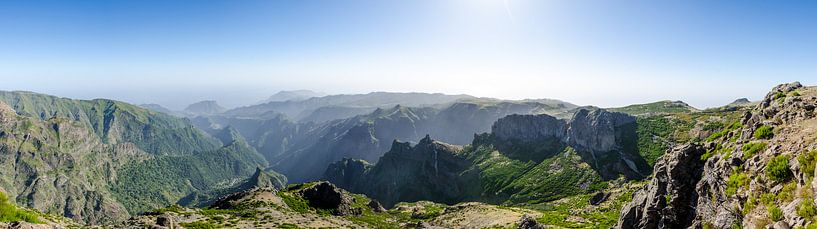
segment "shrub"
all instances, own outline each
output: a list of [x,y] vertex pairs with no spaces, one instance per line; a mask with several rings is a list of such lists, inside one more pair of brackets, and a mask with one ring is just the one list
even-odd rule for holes
[[779,221],[783,219],[783,213],[781,209],[779,207],[775,206],[772,206],[768,208],[768,213],[771,220],[775,222]]
[[742,213],[744,216],[750,213],[757,205],[757,200],[754,196],[750,195],[746,202],[744,202],[744,207],[743,205]]
[[800,166],[801,171],[803,172],[808,179],[813,179],[815,170],[815,166],[817,165],[817,151],[811,151],[806,153],[805,153],[798,156],[797,159]]
[[779,155],[770,160],[765,169],[765,173],[771,180],[779,182],[784,181],[791,177],[791,172],[789,169],[789,158],[783,155]]
[[817,215],[817,208],[814,204],[813,199],[803,199],[796,209],[796,212],[798,216],[808,219],[816,215]]
[[797,184],[794,182],[790,182],[784,186],[782,190],[778,193],[777,198],[781,203],[791,202],[794,198],[796,189],[797,189]]
[[772,193],[763,193],[761,196],[760,200],[762,204],[768,207],[773,207],[774,205],[776,196]]
[[727,184],[726,194],[730,196],[736,194],[739,188],[748,186],[748,185],[751,180],[747,174],[737,171],[733,171],[730,175]]
[[782,92],[779,92],[775,94],[774,99],[781,99],[786,97],[787,96],[786,94]]
[[767,147],[767,144],[763,142],[753,142],[755,143],[750,143],[743,145],[742,149],[744,153],[742,159],[745,160],[752,157],[753,156]]
[[773,129],[772,127],[764,125],[756,129],[753,135],[756,139],[769,139],[773,137],[774,136]]

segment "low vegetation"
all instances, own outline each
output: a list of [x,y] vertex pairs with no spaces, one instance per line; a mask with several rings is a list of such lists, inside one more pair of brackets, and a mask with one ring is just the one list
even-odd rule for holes
[[33,223],[40,223],[39,218],[37,213],[30,211],[17,208],[14,204],[10,203],[8,197],[4,193],[0,192],[0,222],[16,222],[21,221]]
[[757,154],[757,153],[762,151],[766,149],[767,145],[767,143],[763,142],[753,142],[743,145],[743,148],[742,146],[743,155],[742,159],[745,160],[750,158]]
[[755,139],[769,139],[773,137],[774,135],[774,131],[772,127],[764,125],[756,129],[753,135]]
[[783,212],[779,207],[775,206],[772,206],[767,208],[769,217],[772,221],[776,222],[782,220],[783,218]]
[[736,170],[731,173],[727,182],[727,185],[726,194],[730,196],[735,195],[740,188],[744,188],[748,187],[749,183],[750,183],[751,179],[748,174],[745,173],[738,170]]
[[806,178],[810,180],[814,178],[815,166],[817,166],[817,151],[811,151],[804,153],[800,154],[797,158],[798,162],[799,163],[801,172],[806,176]]
[[774,181],[779,182],[785,181],[789,179],[792,175],[789,169],[789,157],[783,155],[779,155],[770,160],[767,165],[765,169],[765,173],[768,178]]

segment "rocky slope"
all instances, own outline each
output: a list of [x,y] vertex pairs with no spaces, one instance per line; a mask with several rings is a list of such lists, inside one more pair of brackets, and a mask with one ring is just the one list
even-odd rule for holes
[[656,227],[673,228],[780,228],[813,227],[816,213],[814,199],[815,183],[813,182],[817,141],[814,129],[817,125],[814,109],[817,105],[817,88],[800,86],[799,82],[777,86],[753,109],[744,113],[740,121],[712,134],[703,145],[690,144],[677,147],[659,160],[655,169],[656,173],[650,183],[634,195],[633,201],[622,210],[619,228],[652,228]]
[[80,222],[92,224],[125,220],[132,214],[178,201],[182,197],[196,190],[209,190],[249,176],[257,165],[265,165],[267,161],[241,141],[223,145],[217,140],[196,129],[188,121],[120,102],[108,100],[74,100],[26,92],[0,92],[0,189],[9,195],[17,204],[42,212],[62,215]]

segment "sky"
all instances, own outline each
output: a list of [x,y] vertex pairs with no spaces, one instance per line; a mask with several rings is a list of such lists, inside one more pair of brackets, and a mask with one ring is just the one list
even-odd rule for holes
[[742,96],[756,101],[778,83],[798,81],[811,86],[817,82],[817,1],[675,1],[625,0],[621,1],[481,0],[358,0],[164,1],[60,1],[20,1],[0,1],[0,90],[26,90],[80,99],[107,98],[136,103],[158,103],[177,110],[199,100],[213,99],[227,107],[250,105],[280,90],[308,89],[333,94],[365,93],[375,91],[408,92],[437,92],[509,99],[554,98],[578,104],[612,107],[663,100],[681,100],[700,108],[724,105]]

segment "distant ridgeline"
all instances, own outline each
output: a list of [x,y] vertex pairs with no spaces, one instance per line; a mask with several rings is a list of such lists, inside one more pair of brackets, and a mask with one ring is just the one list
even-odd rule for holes
[[27,92],[0,92],[0,191],[4,192],[17,204],[43,212],[58,214],[83,222],[92,224],[124,220],[137,213],[175,203],[194,192],[208,192],[223,188],[228,188],[253,174],[258,166],[266,167],[267,161],[242,139],[216,139],[197,129],[187,120],[120,102],[109,100],[74,100]]

